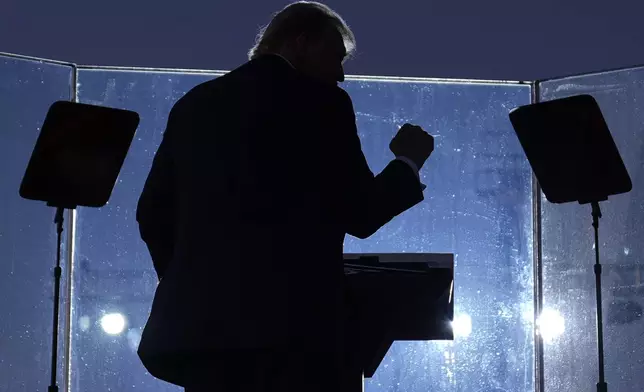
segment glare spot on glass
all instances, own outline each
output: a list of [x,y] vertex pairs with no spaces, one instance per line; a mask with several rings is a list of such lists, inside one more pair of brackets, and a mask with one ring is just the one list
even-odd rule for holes
[[521,313],[523,321],[528,324],[532,324],[534,321],[535,314],[533,309],[523,306],[524,309],[523,309]]
[[82,331],[86,331],[89,329],[90,325],[90,318],[87,316],[81,316],[79,319],[79,327],[81,330]]
[[630,253],[630,249],[626,247],[624,249],[624,255],[629,255]]
[[472,330],[472,321],[470,315],[464,314],[459,314],[455,315],[454,319],[452,322],[452,329],[455,337],[467,337],[471,334]]
[[122,333],[125,328],[126,321],[124,316],[119,313],[112,313],[104,315],[101,319],[101,327],[103,328],[104,332],[110,335],[117,335]]
[[141,334],[139,330],[132,329],[128,331],[126,335],[129,347],[133,350],[136,351],[140,342],[141,338]]
[[562,315],[557,310],[549,308],[544,308],[537,320],[537,331],[541,336],[545,343],[550,343],[563,334],[565,330],[565,321]]

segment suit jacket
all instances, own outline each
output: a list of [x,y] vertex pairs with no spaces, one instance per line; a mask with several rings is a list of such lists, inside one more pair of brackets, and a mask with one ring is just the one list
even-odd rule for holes
[[340,87],[319,82],[300,73],[279,56],[267,55],[249,62],[223,76],[196,86],[175,104],[138,204],[137,215],[141,237],[146,242],[160,280],[137,353],[153,376],[182,385],[180,366],[187,359],[228,349],[297,346],[325,350],[341,342],[341,312],[343,297],[343,244],[345,233],[366,239],[395,216],[424,200],[417,174],[403,161],[394,160],[378,175],[374,177],[361,150],[351,98]]

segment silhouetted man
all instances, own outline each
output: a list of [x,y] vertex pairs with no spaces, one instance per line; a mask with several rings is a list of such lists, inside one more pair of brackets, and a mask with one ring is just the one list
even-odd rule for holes
[[371,172],[361,150],[351,99],[336,83],[344,80],[343,62],[355,47],[354,36],[339,15],[321,4],[303,2],[290,5],[275,16],[250,52],[250,61],[226,75],[195,87],[175,104],[169,116],[167,127],[139,202],[137,213],[141,236],[147,245],[160,280],[139,348],[140,358],[153,376],[185,387],[187,392],[214,391],[338,391],[342,366],[343,242],[346,233],[366,239],[394,217],[423,200],[418,172],[433,150],[433,138],[418,127],[405,124],[389,146],[397,157],[377,177]]

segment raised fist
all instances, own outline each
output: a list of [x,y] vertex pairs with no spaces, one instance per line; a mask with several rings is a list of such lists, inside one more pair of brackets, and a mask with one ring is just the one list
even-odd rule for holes
[[405,157],[413,161],[420,169],[424,164],[434,150],[434,138],[426,132],[419,126],[408,124],[404,124],[391,141],[389,147],[393,154],[397,157]]

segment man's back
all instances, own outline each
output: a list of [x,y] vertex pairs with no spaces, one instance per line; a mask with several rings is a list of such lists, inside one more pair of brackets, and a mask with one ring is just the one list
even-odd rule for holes
[[211,352],[219,349],[268,347],[301,344],[325,349],[340,341],[343,286],[342,243],[346,232],[365,238],[396,215],[423,199],[419,184],[413,172],[402,162],[392,162],[378,178],[373,176],[360,149],[351,102],[347,94],[336,86],[326,85],[298,73],[281,57],[267,54],[218,79],[197,86],[175,105],[137,210],[141,233],[149,248],[160,282],[138,353],[153,375],[178,383],[178,375],[167,375],[179,353]]

